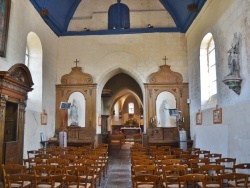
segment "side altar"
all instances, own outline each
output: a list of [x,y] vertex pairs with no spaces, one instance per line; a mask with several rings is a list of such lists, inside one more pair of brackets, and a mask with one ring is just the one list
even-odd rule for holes
[[[189,105],[188,101],[189,97],[188,88],[188,83],[183,83],[183,77],[180,73],[172,71],[169,65],[166,65],[166,57],[162,60],[165,60],[165,65],[160,66],[158,71],[153,73],[149,75],[149,83],[145,83],[145,106],[147,110],[145,114],[146,118],[145,122],[146,134],[143,134],[143,146],[151,145],[158,146],[164,145],[174,147],[181,147],[181,143],[180,136],[183,131],[185,131],[187,147],[192,147],[192,140],[190,140],[190,124]],[[183,124],[179,125],[178,120],[179,122],[180,116]],[[153,124],[152,121],[156,121]]]
[[[55,128],[57,132],[62,132],[60,131],[66,130],[67,134],[67,146],[74,146],[93,145],[97,141],[96,130],[96,88],[97,84],[93,83],[93,79],[91,75],[82,71],[82,67],[78,67],[77,64],[79,61],[76,60],[76,67],[72,67],[71,71],[67,74],[61,76],[61,84],[56,85],[56,126]],[[69,110],[66,111],[59,108],[60,104],[63,102],[74,104],[76,102],[78,109],[77,113],[82,115],[76,117],[78,118],[76,122],[72,124],[73,121],[69,122],[69,118],[72,118]],[[49,144],[57,144],[58,140],[49,141]],[[71,107],[72,110],[72,104]]]

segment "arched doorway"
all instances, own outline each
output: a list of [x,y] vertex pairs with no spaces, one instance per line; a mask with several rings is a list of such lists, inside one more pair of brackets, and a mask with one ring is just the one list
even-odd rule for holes
[[105,84],[102,91],[101,102],[101,113],[104,118],[106,118],[106,126],[102,126],[102,131],[101,129],[102,134],[114,133],[115,130],[120,130],[121,126],[128,125],[132,120],[132,124],[129,126],[139,126],[143,127],[143,93],[138,83],[132,77],[127,74],[123,73],[118,73],[109,79]]

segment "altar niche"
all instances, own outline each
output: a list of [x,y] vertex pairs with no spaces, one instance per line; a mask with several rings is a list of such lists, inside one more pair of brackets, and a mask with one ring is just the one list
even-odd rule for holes
[[167,91],[162,91],[158,96],[156,102],[156,113],[157,123],[157,127],[176,127],[176,118],[175,116],[171,116],[170,111],[172,109],[176,109],[176,100],[173,94]]
[[86,100],[83,94],[79,92],[75,92],[70,95],[68,102],[69,103],[71,104],[69,109],[68,110],[68,126],[74,126],[85,127],[86,125],[85,121],[86,107]]

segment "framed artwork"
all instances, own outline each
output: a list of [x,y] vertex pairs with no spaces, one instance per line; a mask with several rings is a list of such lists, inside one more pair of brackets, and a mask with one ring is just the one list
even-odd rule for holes
[[201,125],[202,123],[202,112],[199,110],[196,114],[196,123],[197,125]]
[[213,123],[216,124],[221,124],[222,122],[222,108],[215,107],[217,108],[213,110]]
[[7,38],[8,34],[9,18],[10,14],[11,0],[1,0],[0,3],[0,56],[2,57],[6,57],[6,52]]
[[47,114],[44,110],[41,114],[41,125],[47,125]]

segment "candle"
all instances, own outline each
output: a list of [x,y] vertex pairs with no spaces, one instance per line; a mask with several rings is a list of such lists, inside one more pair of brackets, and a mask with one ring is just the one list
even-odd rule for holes
[[42,133],[40,133],[41,142],[45,141],[44,140],[44,134]]

